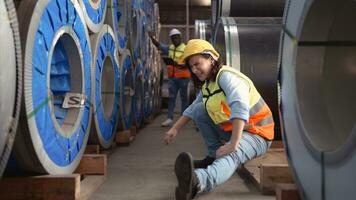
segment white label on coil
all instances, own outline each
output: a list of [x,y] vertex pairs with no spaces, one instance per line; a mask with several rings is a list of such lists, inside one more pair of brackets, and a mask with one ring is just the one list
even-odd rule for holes
[[77,108],[84,107],[85,101],[86,98],[84,94],[76,93],[66,93],[66,95],[62,105],[63,108]]

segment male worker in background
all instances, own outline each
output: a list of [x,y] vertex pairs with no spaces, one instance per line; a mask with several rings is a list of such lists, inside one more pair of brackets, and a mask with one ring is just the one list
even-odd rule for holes
[[160,43],[155,39],[151,33],[149,35],[154,45],[162,51],[163,55],[167,56],[173,60],[173,63],[167,65],[167,69],[169,80],[169,95],[168,110],[168,114],[167,118],[161,125],[164,127],[172,126],[173,122],[173,116],[176,99],[178,91],[180,91],[181,103],[181,114],[188,106],[188,84],[190,80],[191,75],[189,69],[184,66],[183,64],[181,65],[178,63],[184,52],[185,44],[181,40],[181,36],[182,36],[181,32],[177,29],[172,29],[169,33],[169,37],[171,38],[172,44],[168,45]]

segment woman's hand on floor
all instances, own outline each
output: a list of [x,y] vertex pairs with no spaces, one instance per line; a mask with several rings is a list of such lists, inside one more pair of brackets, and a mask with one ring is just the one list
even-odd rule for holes
[[170,144],[177,134],[178,131],[176,130],[178,129],[172,128],[170,129],[166,132],[166,133],[164,137],[164,141],[166,145]]

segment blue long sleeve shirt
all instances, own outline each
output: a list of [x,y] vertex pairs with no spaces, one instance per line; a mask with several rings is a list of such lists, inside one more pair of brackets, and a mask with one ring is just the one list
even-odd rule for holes
[[[247,122],[249,118],[249,87],[245,81],[232,73],[233,72],[223,71],[220,75],[219,80],[219,84],[221,88],[224,92],[226,96],[226,99],[230,108],[230,120],[237,118],[243,120]],[[190,117],[188,118],[193,118],[194,114],[193,111],[194,106],[203,101],[202,93],[200,91],[193,103],[184,111],[183,116]]]

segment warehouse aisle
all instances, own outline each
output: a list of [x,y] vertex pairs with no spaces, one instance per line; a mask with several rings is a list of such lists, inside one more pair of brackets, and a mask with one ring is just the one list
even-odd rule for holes
[[[175,159],[179,152],[184,151],[191,152],[194,157],[201,158],[205,157],[205,149],[200,134],[195,129],[192,122],[182,130],[170,146],[166,146],[163,142],[163,135],[168,128],[161,128],[159,123],[165,119],[166,114],[164,113],[159,116],[150,124],[140,131],[135,141],[128,147],[122,147],[116,148],[113,154],[109,157],[108,164],[108,176],[105,182],[91,198],[91,200],[165,200],[174,200],[174,194],[176,183],[176,179],[173,168]],[[263,196],[258,191],[251,183],[247,183],[236,174],[229,181],[211,193],[199,196],[195,199],[202,200],[230,200],[234,199],[245,200],[270,200],[276,198],[273,196]]]

